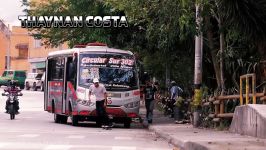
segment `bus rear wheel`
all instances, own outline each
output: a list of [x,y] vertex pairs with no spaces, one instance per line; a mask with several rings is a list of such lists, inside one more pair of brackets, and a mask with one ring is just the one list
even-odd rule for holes
[[55,123],[59,123],[66,124],[67,122],[68,116],[60,115],[58,114],[54,114],[54,119]]
[[62,116],[57,114],[54,114],[54,119],[55,123],[61,123],[61,120]]

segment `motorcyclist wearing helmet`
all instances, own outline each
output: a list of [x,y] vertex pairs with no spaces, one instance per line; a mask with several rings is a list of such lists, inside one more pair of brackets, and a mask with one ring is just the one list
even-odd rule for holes
[[[19,89],[15,86],[17,86],[17,82],[15,80],[11,80],[10,82],[9,80],[9,84],[5,90],[5,92],[12,93],[18,93],[19,91]],[[15,102],[15,106],[17,107],[16,111],[17,109],[17,115],[19,112],[18,113],[19,107],[19,103],[17,99]],[[7,98],[5,109],[6,109],[6,113],[8,113],[8,107],[9,103],[7,102],[9,102]]]

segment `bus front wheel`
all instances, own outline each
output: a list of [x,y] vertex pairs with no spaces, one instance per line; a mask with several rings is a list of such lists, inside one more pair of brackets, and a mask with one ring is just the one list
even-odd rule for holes
[[67,124],[67,122],[68,116],[61,116],[61,123],[63,124]]
[[78,120],[79,120],[77,115],[73,115],[71,116],[72,122],[73,127],[74,126],[78,126]]
[[129,118],[125,120],[124,125],[125,128],[130,128],[131,124],[131,118]]
[[67,122],[68,116],[60,115],[58,114],[54,114],[54,119],[55,123],[59,123],[66,124]]

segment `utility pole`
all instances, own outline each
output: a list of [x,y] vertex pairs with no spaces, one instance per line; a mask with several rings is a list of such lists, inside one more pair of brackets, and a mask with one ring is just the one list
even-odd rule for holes
[[201,96],[202,75],[202,56],[203,50],[202,52],[203,46],[203,41],[201,29],[201,21],[202,21],[200,12],[201,8],[200,4],[196,2],[196,21],[198,34],[195,37],[195,56],[194,75],[194,100],[193,104],[195,109],[194,108],[193,117],[193,126],[196,127],[199,125],[199,108],[201,104],[201,99],[200,94]]
[[[11,38],[11,32],[6,33],[9,34],[7,36],[8,42],[7,55],[7,69],[10,70],[10,52]],[[8,29],[10,32],[9,27],[10,27],[8,23]]]

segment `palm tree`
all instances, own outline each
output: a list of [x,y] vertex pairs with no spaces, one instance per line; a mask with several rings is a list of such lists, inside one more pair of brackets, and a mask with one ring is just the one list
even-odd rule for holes
[[222,15],[225,19],[227,25],[234,26],[236,30],[238,30],[242,33],[249,38],[254,40],[257,41],[265,40],[266,36],[266,2],[265,0],[222,0],[218,2],[219,11],[221,11]]
[[225,20],[225,25],[228,26],[233,27],[236,31],[240,33],[246,38],[250,41],[256,46],[257,50],[260,54],[261,58],[265,60],[266,56],[265,47],[266,49],[266,27],[265,29],[266,23],[266,1],[264,0],[221,0],[217,2],[217,6],[220,13],[221,11],[221,15]]

